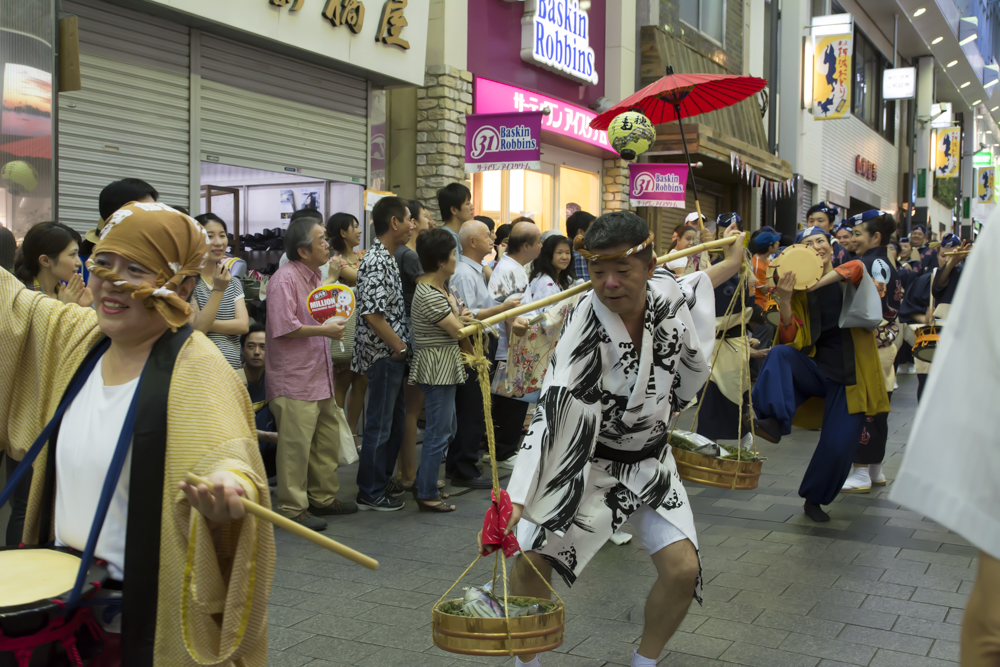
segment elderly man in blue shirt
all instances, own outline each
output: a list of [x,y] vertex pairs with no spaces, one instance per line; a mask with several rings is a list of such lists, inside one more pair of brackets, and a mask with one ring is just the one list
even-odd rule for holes
[[[449,448],[446,464],[446,476],[450,477],[453,486],[480,489],[492,488],[492,480],[482,477],[477,464],[479,457],[479,447],[485,432],[485,421],[481,394],[477,373],[472,369],[468,369],[466,385],[456,393],[456,405],[458,424],[457,433]],[[476,319],[482,320],[520,305],[520,298],[511,298],[500,305],[490,296],[484,271],[483,259],[493,250],[492,236],[486,224],[477,220],[464,222],[459,235],[463,254],[459,256],[454,274],[449,281],[450,288]]]

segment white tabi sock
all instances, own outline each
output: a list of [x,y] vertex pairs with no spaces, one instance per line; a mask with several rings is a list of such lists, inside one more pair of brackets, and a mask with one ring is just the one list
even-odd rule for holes
[[540,667],[539,657],[536,655],[531,661],[526,663],[521,661],[519,657],[515,657],[515,667]]
[[873,483],[878,482],[883,480],[882,471],[882,464],[870,464],[869,467],[870,478]]
[[632,663],[632,667],[656,667],[656,660],[652,659],[639,655],[637,650],[635,650],[633,656]]

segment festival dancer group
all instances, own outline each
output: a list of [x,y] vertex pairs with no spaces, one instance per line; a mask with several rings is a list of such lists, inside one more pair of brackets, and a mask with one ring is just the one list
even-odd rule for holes
[[[130,452],[97,548],[122,592],[108,596],[106,607],[121,609],[121,627],[96,665],[266,665],[266,608],[276,559],[271,527],[244,513],[240,497],[267,503],[269,491],[256,440],[252,408],[238,378],[212,343],[186,325],[190,311],[187,299],[208,251],[203,229],[187,216],[159,203],[130,203],[109,218],[89,263],[95,309],[45,298],[0,269],[0,447],[20,460],[52,420],[56,428],[36,460],[23,537],[27,545],[54,543],[83,550],[87,536],[70,523],[78,516],[91,516],[99,500],[80,483],[104,478],[113,461]],[[722,234],[735,239],[722,260],[681,276],[657,264],[648,224],[630,211],[601,215],[577,240],[577,252],[586,260],[594,289],[578,301],[552,354],[533,420],[519,451],[507,489],[514,506],[507,528],[524,549],[512,573],[512,594],[546,597],[553,570],[572,586],[595,553],[628,521],[649,553],[658,575],[648,598],[641,642],[631,657],[633,667],[654,666],[694,600],[701,602],[701,566],[694,517],[668,443],[673,418],[691,404],[710,378],[720,290],[742,270],[745,240],[736,220]],[[802,230],[795,241],[814,248],[823,262],[823,278],[807,291],[796,291],[794,273],[779,275],[775,288],[781,323],[753,390],[754,432],[772,442],[789,433],[797,410],[809,398],[823,399],[824,416],[818,444],[799,491],[807,516],[819,522],[830,520],[823,508],[844,488],[852,469],[867,468],[869,485],[878,483],[890,393],[880,348],[893,348],[902,287],[886,248],[897,225],[890,214],[874,210],[851,219],[851,249],[831,243],[832,206],[815,212],[828,219]],[[939,269],[928,281],[928,291],[955,292],[961,260],[932,258]],[[877,289],[881,307],[862,313],[840,282],[855,290]],[[210,480],[196,488],[181,481],[190,471]],[[516,665],[541,665],[538,655],[515,658]]]

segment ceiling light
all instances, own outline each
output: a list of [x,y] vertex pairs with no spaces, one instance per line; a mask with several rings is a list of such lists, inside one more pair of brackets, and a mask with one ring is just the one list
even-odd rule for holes
[[979,120],[982,120],[983,118],[983,116],[982,115],[978,115],[975,117]]
[[959,46],[963,46],[977,39],[978,36],[977,33],[973,33],[959,42]]
[[930,43],[933,45],[935,45],[939,43],[944,40],[943,36],[941,36],[936,38]]
[[988,82],[983,85],[984,88],[988,88],[996,84],[1000,81],[1000,79],[995,79],[989,82]]
[[979,105],[980,104],[982,100],[977,100],[971,105],[974,107]]
[[992,131],[986,131],[985,134],[991,135],[992,133]]
[[952,67],[958,63],[958,61],[956,60],[954,60],[949,63],[945,66],[948,68]]
[[960,89],[963,89],[970,85],[971,85],[971,81],[968,81],[966,82],[960,86]]
[[926,8],[920,8],[914,12],[913,16],[914,18],[918,17],[922,15],[926,12]]
[[1000,110],[1000,106],[995,106],[989,111],[994,112],[996,112],[999,108]]

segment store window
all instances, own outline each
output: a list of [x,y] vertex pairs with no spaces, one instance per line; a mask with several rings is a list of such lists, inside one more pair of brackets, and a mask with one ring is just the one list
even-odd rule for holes
[[685,23],[721,45],[724,41],[726,5],[726,0],[680,0],[679,5],[680,19]]
[[894,144],[895,134],[895,101],[886,102],[882,96],[882,88],[883,72],[892,65],[860,30],[854,29],[854,73],[852,85],[852,113],[889,142]]
[[506,224],[520,217],[530,217],[543,232],[554,228],[565,233],[565,220],[568,214],[577,210],[585,210],[599,215],[600,205],[600,181],[597,173],[565,166],[542,162],[540,170],[491,171],[473,174],[472,186],[475,214],[491,217],[498,224]]

